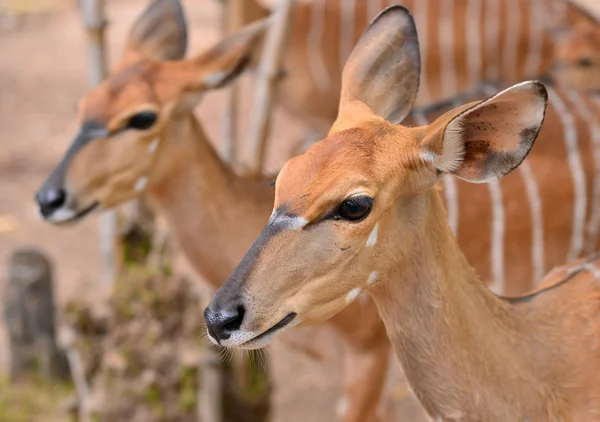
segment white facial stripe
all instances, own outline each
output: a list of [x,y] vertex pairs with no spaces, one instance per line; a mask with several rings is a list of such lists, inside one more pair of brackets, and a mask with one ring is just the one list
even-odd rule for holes
[[155,152],[158,146],[159,142],[159,138],[157,137],[153,139],[148,148],[149,153],[151,154]]
[[308,220],[300,216],[291,216],[284,214],[280,214],[275,210],[274,210],[269,220],[269,224],[274,225],[280,226],[286,230],[298,230],[303,228],[308,222]]
[[371,247],[375,245],[377,241],[378,225],[378,223],[377,223],[370,234],[367,240],[366,245],[367,247]]
[[146,187],[148,179],[146,176],[141,176],[136,182],[134,188],[137,192],[141,191]]
[[54,211],[50,217],[48,219],[49,221],[54,222],[63,222],[68,221],[75,217],[77,213],[73,210],[69,209],[59,209],[55,211]]
[[373,271],[369,276],[368,280],[367,281],[367,285],[371,285],[374,284],[377,279],[378,275],[377,271]]
[[348,304],[355,300],[361,292],[361,288],[355,288],[351,290],[350,291],[346,297],[346,303]]

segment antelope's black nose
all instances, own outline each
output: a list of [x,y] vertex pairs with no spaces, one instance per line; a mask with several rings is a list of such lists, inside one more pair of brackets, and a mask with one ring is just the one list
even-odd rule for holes
[[46,218],[52,215],[52,213],[61,208],[65,203],[67,196],[65,190],[58,188],[50,188],[38,191],[36,195],[36,200],[38,204],[42,216]]
[[204,314],[207,325],[209,335],[215,339],[219,344],[223,340],[229,339],[232,333],[236,331],[241,327],[245,313],[245,309],[243,305],[240,304],[229,308],[223,308],[214,310],[209,307],[206,308]]

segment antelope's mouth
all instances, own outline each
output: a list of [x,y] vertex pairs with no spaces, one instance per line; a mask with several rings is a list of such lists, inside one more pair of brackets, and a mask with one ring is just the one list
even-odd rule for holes
[[66,215],[62,215],[61,213],[66,214],[68,210],[58,210],[53,213],[49,218],[46,218],[48,221],[56,225],[65,225],[74,223],[79,221],[98,208],[100,204],[97,200],[87,207],[77,212],[70,211],[70,213]]
[[277,332],[281,330],[287,326],[296,318],[297,314],[293,312],[286,316],[280,321],[270,328],[248,341],[242,344],[242,346],[252,346],[264,341],[266,341],[271,337]]

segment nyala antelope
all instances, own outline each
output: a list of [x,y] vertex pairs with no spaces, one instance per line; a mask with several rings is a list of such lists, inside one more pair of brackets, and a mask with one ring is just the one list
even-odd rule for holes
[[[130,31],[126,50],[116,68],[102,84],[86,93],[80,102],[78,116],[80,130],[64,157],[36,194],[40,214],[51,224],[76,223],[91,213],[110,209],[145,192],[166,219],[175,239],[196,272],[215,287],[221,286],[269,218],[275,191],[268,180],[258,181],[239,177],[221,160],[207,138],[193,111],[205,92],[224,86],[234,80],[250,62],[266,25],[264,21],[249,26],[225,39],[207,51],[190,59],[183,59],[186,50],[187,28],[181,4],[176,0],[153,0]],[[380,395],[387,368],[390,347],[373,302],[368,301],[350,308],[330,322],[340,336],[345,353],[345,376],[344,395],[349,399],[343,422],[376,421]]]
[[[541,82],[522,82],[489,98],[452,109],[425,126],[411,128],[390,123],[406,116],[414,103],[419,84],[420,60],[415,22],[404,7],[391,7],[382,12],[364,33],[344,68],[339,114],[327,137],[302,155],[287,161],[277,177],[273,212],[265,228],[205,311],[210,339],[226,347],[259,348],[293,326],[314,324],[333,317],[368,289],[379,310],[395,352],[417,397],[431,416],[442,421],[600,421],[600,262],[598,254],[569,264],[548,273],[537,290],[527,295],[511,298],[493,295],[482,283],[455,241],[437,185],[446,174],[473,183],[493,183],[517,168],[529,154],[545,117],[548,93]],[[470,224],[476,227],[483,222],[474,218]]]
[[[597,31],[600,26],[583,10],[564,0],[309,0],[295,2],[287,49],[283,64],[283,77],[278,85],[278,103],[306,127],[306,140],[309,144],[326,134],[336,117],[341,87],[341,71],[354,45],[369,22],[386,6],[398,4],[409,8],[414,14],[421,41],[421,84],[415,106],[424,106],[448,99],[485,82],[515,83],[530,78],[547,75],[556,57],[555,43],[567,36],[577,36],[580,23],[586,23]],[[247,0],[245,5],[249,19],[269,15],[269,11],[261,0]],[[567,74],[556,80],[561,84],[574,85]],[[596,43],[600,43],[600,35],[596,32],[592,36]]]

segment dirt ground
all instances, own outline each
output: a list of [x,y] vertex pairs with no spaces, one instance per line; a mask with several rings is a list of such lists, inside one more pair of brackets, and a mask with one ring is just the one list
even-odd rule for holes
[[[54,260],[57,283],[57,296],[60,302],[81,295],[97,297],[105,291],[100,279],[98,216],[91,216],[75,227],[57,228],[43,223],[37,218],[33,198],[34,192],[65,151],[75,132],[75,111],[78,99],[87,88],[85,40],[75,1],[61,0],[61,6],[49,13],[34,13],[20,20],[0,20],[0,192],[0,281],[5,276],[7,258],[17,248],[34,246],[45,251]],[[294,422],[307,421],[322,422],[334,420],[341,376],[337,344],[327,330],[319,330],[317,339],[329,359],[325,362],[316,362],[280,344],[274,344],[270,351],[274,368],[275,386],[275,422]],[[220,10],[217,0],[184,1],[190,25],[190,52],[196,52],[218,39]],[[120,56],[128,27],[145,5],[145,0],[114,0],[106,2],[109,22],[108,48],[112,64]],[[222,91],[207,95],[197,111],[211,139],[218,139],[220,115],[224,97]],[[407,390],[400,390],[401,420],[420,421],[421,410]],[[274,147],[274,151],[281,151],[286,141],[299,137],[299,130],[278,113],[274,139],[282,140],[281,148]],[[249,77],[242,79],[245,98],[242,115],[247,117],[250,103]],[[277,170],[286,158],[274,152],[269,159],[269,167]],[[5,341],[0,341],[0,362],[6,362]]]

